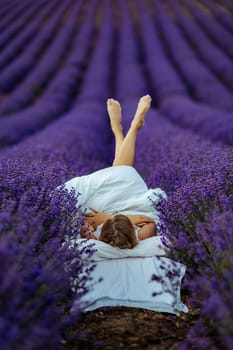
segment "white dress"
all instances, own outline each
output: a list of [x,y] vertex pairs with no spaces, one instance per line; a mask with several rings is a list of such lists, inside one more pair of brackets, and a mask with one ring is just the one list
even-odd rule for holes
[[145,215],[153,219],[157,225],[160,221],[158,208],[155,207],[159,205],[161,198],[168,198],[165,192],[159,188],[149,189],[144,181],[135,168],[128,166],[114,166],[99,170],[90,174],[73,178],[65,183],[65,188],[69,190],[74,190],[77,197],[77,207],[82,210],[86,210],[87,214],[92,211],[88,208],[93,208],[105,212],[114,214],[119,213],[127,215]]
[[[181,280],[185,272],[185,266],[166,257],[166,253],[159,235],[157,235],[148,239],[140,241],[137,246],[131,249],[121,249],[97,240],[91,240],[96,250],[90,258],[90,264],[95,263],[95,268],[92,272],[92,279],[87,282],[88,292],[82,296],[78,295],[70,311],[74,311],[83,304],[84,311],[94,310],[100,307],[118,306],[139,307],[161,312],[177,313],[188,311],[187,307],[181,302],[180,295]],[[135,214],[142,214],[153,218],[156,224],[159,223],[159,205],[161,198],[167,198],[166,193],[159,188],[149,189],[144,181],[134,168],[129,166],[115,166],[99,170],[89,175],[76,177],[65,183],[65,187],[69,190],[74,189],[77,196],[77,207],[81,206],[82,210],[93,208],[110,213]],[[76,237],[74,241],[79,257],[83,249],[83,245],[86,241]],[[151,283],[151,277],[154,273],[159,279]],[[176,275],[175,283],[170,276]],[[73,248],[72,238],[70,243]],[[158,294],[153,296],[154,291]],[[79,247],[78,242],[82,242]],[[74,286],[76,282],[74,278]]]

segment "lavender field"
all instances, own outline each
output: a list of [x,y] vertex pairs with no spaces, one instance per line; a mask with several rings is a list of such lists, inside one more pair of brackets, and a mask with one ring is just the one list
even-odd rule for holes
[[[77,235],[80,223],[74,220],[76,210],[76,200],[72,194],[54,188],[75,176],[86,174],[111,165],[114,142],[106,109],[106,99],[113,96],[122,103],[124,127],[128,127],[140,96],[147,94],[152,95],[152,107],[146,118],[145,128],[139,133],[135,166],[150,187],[160,187],[168,193],[168,201],[161,206],[165,230],[174,247],[170,256],[188,266],[182,286],[187,296],[186,304],[195,312],[195,322],[191,322],[186,335],[169,349],[222,349],[231,350],[233,346],[233,113],[233,2],[229,0],[62,0],[2,0],[0,10],[0,244],[0,350],[47,350],[104,348],[104,344],[85,344],[83,338],[79,348],[79,334],[72,331],[79,320],[81,309],[72,315],[68,312],[76,296],[86,292],[86,282],[91,276],[91,271],[74,251],[62,245],[65,235]],[[77,277],[76,291],[71,290],[70,277]]]

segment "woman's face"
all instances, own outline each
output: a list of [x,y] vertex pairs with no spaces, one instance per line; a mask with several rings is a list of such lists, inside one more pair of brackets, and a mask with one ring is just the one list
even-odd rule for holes
[[81,226],[81,232],[80,230],[81,238],[94,238],[94,228],[91,224],[87,223],[85,223],[85,224]]

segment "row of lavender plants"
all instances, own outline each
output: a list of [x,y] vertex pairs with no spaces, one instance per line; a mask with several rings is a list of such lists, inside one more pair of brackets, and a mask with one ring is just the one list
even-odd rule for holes
[[62,3],[61,7],[57,10],[49,21],[45,24],[40,32],[36,36],[33,41],[28,45],[26,50],[21,53],[18,57],[8,65],[4,69],[1,75],[0,92],[3,93],[10,92],[34,67],[39,55],[41,57],[43,54],[43,52],[53,40],[56,35],[56,31],[60,29],[62,19],[65,11],[71,3],[71,1]]
[[[145,58],[145,63],[150,79],[153,94],[156,101],[160,108],[170,120],[183,127],[190,128],[196,132],[201,134],[209,138],[214,141],[218,141],[232,145],[233,141],[232,136],[232,113],[227,112],[209,105],[205,103],[201,103],[192,99],[189,93],[188,88],[180,75],[175,69],[169,57],[167,56],[161,40],[156,30],[152,19],[142,2],[137,1],[137,10],[140,15],[138,24],[141,36],[141,46],[143,47]],[[225,75],[227,74],[232,84],[231,73],[232,62],[227,59],[228,69]],[[187,23],[191,24],[191,20],[186,19]],[[224,57],[223,53],[219,50],[219,54]],[[218,65],[224,64],[223,59]],[[167,13],[166,18],[171,21]]]
[[[166,114],[174,121],[185,127],[190,127],[194,130],[214,140],[232,144],[232,133],[230,133],[232,120],[231,114],[224,112],[225,123],[222,123],[223,111],[214,109],[209,106],[196,103],[192,100],[181,97],[187,103],[182,103],[183,108],[176,108],[180,105],[177,98],[163,99],[172,94],[184,93],[185,87],[180,80],[171,64],[167,63],[167,59],[161,46],[158,42],[155,31],[152,25],[148,26],[147,22],[152,20],[145,13],[145,6],[141,14],[145,14],[144,19],[141,24],[143,31],[143,40],[146,46],[145,50],[147,59],[147,64],[151,77],[154,93],[155,91],[160,103],[162,101],[161,107]],[[51,73],[47,68],[43,62],[47,63],[48,61],[45,56],[38,69],[29,76],[9,97],[5,99],[0,106],[0,110],[5,111],[15,110],[25,105],[26,101],[31,97],[40,91],[38,81],[36,91],[29,88],[32,82],[43,72],[48,78]],[[12,116],[12,118],[4,118],[1,142],[2,146],[16,142],[20,139],[20,133],[15,137],[8,136],[8,133],[12,134],[17,127],[20,119],[19,116],[23,114],[19,112]],[[42,97],[38,107],[34,106],[26,111],[29,116],[29,128],[24,128],[23,135],[24,136],[36,129],[31,125],[32,121],[30,117],[32,112],[36,123],[36,116],[42,113],[40,106],[44,106],[44,100]],[[54,118],[54,104],[50,103],[50,108],[47,112],[43,111],[46,121],[51,120],[48,115]],[[133,76],[133,68],[130,64],[130,69],[127,70],[129,75]],[[230,63],[227,62],[229,67],[224,76],[230,76]],[[55,114],[57,116],[63,109],[56,109]],[[209,123],[210,114],[213,122]],[[189,116],[196,114],[194,118]],[[40,122],[41,127],[45,124]],[[163,66],[164,72],[160,67]],[[160,55],[157,54],[159,49]]]
[[[4,16],[8,14],[9,15],[16,6],[14,8],[14,4],[13,0],[12,2],[7,1],[3,1],[2,4],[0,12],[0,14]],[[2,28],[1,26],[0,28]]]
[[6,20],[6,16],[5,18],[5,22],[4,20],[1,22],[3,26],[2,27],[3,31],[1,31],[0,40],[0,48],[3,49],[8,43],[8,41],[12,39],[18,32],[18,31],[22,30],[25,25],[26,25],[27,21],[30,21],[31,17],[35,16],[37,12],[41,7],[44,3],[44,1],[39,1],[39,4],[38,2],[32,6],[27,6],[30,4],[24,3],[23,5],[23,9],[22,6],[15,16],[13,16],[17,18],[12,18],[12,16]]
[[182,0],[182,1],[187,7],[187,8],[191,10],[194,17],[200,25],[208,34],[213,41],[224,50],[224,52],[230,56],[232,58],[233,58],[233,54],[232,41],[233,38],[231,33],[227,30],[219,23],[206,13],[199,7],[194,3],[189,0]]
[[[2,170],[1,175],[1,224],[1,255],[4,260],[4,266],[8,266],[8,273],[1,273],[1,285],[2,321],[0,329],[2,349],[63,349],[75,342],[77,346],[77,336],[70,338],[72,334],[67,331],[70,326],[78,321],[79,315],[70,316],[69,311],[72,302],[76,296],[71,290],[70,277],[76,277],[76,291],[79,296],[85,292],[85,282],[90,276],[91,270],[80,260],[75,251],[61,249],[61,244],[64,240],[65,235],[76,235],[80,222],[75,216],[77,211],[76,206],[76,200],[70,195],[54,191],[56,187],[73,176],[85,174],[109,165],[109,157],[112,153],[105,102],[111,74],[111,66],[107,69],[112,47],[112,29],[110,8],[106,7],[104,14],[108,17],[97,38],[97,44],[93,54],[94,58],[87,74],[95,85],[96,99],[93,94],[94,90],[90,83],[84,84],[73,109],[62,118],[18,145],[2,152],[1,157]],[[13,226],[15,231],[10,233]],[[98,65],[93,64],[98,61]]]
[[[104,101],[113,94],[123,101],[124,127],[128,126],[136,107],[137,99],[149,90],[157,96],[159,92],[159,83],[153,91],[153,84],[148,85],[129,11],[124,0],[119,0],[120,22],[114,33],[110,1],[104,1],[103,21],[80,90],[74,98],[73,107],[70,112],[20,143],[1,152],[1,220],[0,257],[3,268],[0,275],[2,321],[0,327],[1,349],[61,349],[80,346],[82,340],[73,338],[68,328],[78,322],[78,315],[70,316],[69,309],[75,296],[70,289],[70,277],[77,277],[77,295],[85,293],[85,282],[92,274],[74,252],[60,248],[65,235],[77,234],[80,222],[76,219],[76,200],[70,195],[53,191],[58,185],[74,176],[88,173],[111,164],[112,142]],[[180,345],[179,349],[232,349],[232,335],[232,267],[232,148],[211,143],[170,123],[164,114],[153,109],[148,115],[145,127],[139,136],[136,166],[150,186],[165,188],[169,199],[162,207],[166,232],[175,248],[172,256],[187,265],[185,284],[189,291],[189,304],[198,309],[201,317]],[[185,85],[164,53],[160,41],[155,47],[154,59],[159,52],[158,66],[164,61],[164,70],[158,75],[164,90],[160,103],[169,97],[181,110],[187,101],[193,102]],[[173,75],[174,88],[177,83],[178,94],[165,84],[161,74],[166,74],[166,63]],[[70,75],[63,75],[60,81],[62,85],[72,81],[72,70]],[[89,21],[93,21],[97,2],[93,3]],[[139,17],[146,23],[146,10],[142,7]],[[144,50],[145,61],[149,58],[149,43]],[[83,64],[86,57],[83,53],[77,65]],[[90,38],[92,31],[91,26],[86,26],[86,31]],[[82,348],[91,348],[92,344],[82,343]],[[19,119],[24,124],[23,113]],[[153,71],[152,59],[149,68]],[[152,41],[156,34],[151,34]]]
[[[231,349],[233,343],[232,332],[232,287],[231,283],[232,275],[232,224],[233,214],[232,210],[233,188],[232,167],[233,155],[232,148],[216,146],[198,137],[194,137],[190,132],[181,130],[165,122],[164,118],[155,113],[151,114],[152,120],[147,120],[148,127],[142,137],[138,146],[140,151],[138,157],[137,166],[145,175],[150,186],[155,187],[160,186],[168,192],[168,200],[162,207],[165,234],[172,243],[174,259],[182,261],[188,267],[184,284],[189,290],[189,304],[199,311],[201,316],[198,322],[192,327],[179,348],[184,349],[196,348],[201,349]],[[153,127],[153,134],[150,132]],[[156,127],[152,126],[156,122]]]
[[14,38],[12,38],[6,47],[2,51],[0,57],[0,69],[4,69],[2,68],[11,62],[21,51],[25,50],[27,44],[29,44],[39,30],[42,24],[46,17],[50,15],[51,11],[56,8],[56,2],[50,2],[49,6],[48,7],[44,7],[41,12],[37,13],[37,16],[33,19],[31,23],[26,26],[25,25],[25,30],[21,30],[19,34]]
[[217,5],[221,6],[222,7],[226,10],[231,13],[233,13],[233,6],[231,0],[217,0]]
[[[3,147],[22,140],[26,136],[31,134],[61,115],[70,107],[76,91],[81,83],[83,72],[85,67],[83,63],[87,55],[89,44],[93,30],[93,17],[95,13],[95,7],[94,5],[86,16],[86,19],[79,31],[75,39],[71,50],[68,54],[63,66],[59,70],[52,80],[48,84],[47,88],[42,89],[40,97],[30,106],[9,116],[2,117],[1,122],[2,127],[0,133],[0,142]],[[38,66],[36,70],[32,72],[33,77],[40,75],[44,75],[51,74],[46,59],[43,64]],[[34,93],[26,84],[26,89],[23,89],[23,83],[20,90],[20,86],[16,91],[22,101]],[[56,44],[61,52],[64,50],[63,45],[63,41],[59,40]],[[49,53],[52,70],[53,68],[53,50]],[[16,94],[12,93],[8,98],[13,102],[13,98]],[[21,118],[24,118],[24,124],[21,123]],[[9,107],[12,105],[8,103]]]
[[69,50],[72,39],[72,35],[76,35],[75,29],[77,28],[77,20],[80,10],[81,2],[77,2],[76,8],[72,8],[72,14],[69,18],[69,22],[59,32],[43,56],[35,67],[13,91],[8,98],[3,101],[0,108],[0,114],[10,114],[12,110],[15,111],[15,109],[19,110],[26,107],[36,95],[38,95],[42,89],[46,89],[48,83],[56,73],[59,67],[61,70],[62,61],[65,61],[65,56]]
[[[202,0],[202,2],[205,6],[206,4],[207,9],[211,11],[214,15],[217,20],[218,21],[227,29],[231,32],[233,33],[233,27],[232,18],[232,14],[227,11],[226,12],[226,7],[224,10],[220,8],[217,4],[209,0]],[[233,11],[233,6],[231,3],[231,7]],[[220,4],[223,6],[224,4],[225,3]]]
[[200,56],[212,70],[216,73],[220,80],[222,80],[231,90],[233,87],[233,65],[232,61],[222,50],[222,49],[214,45],[214,43],[210,41],[207,35],[197,24],[192,18],[186,16],[182,10],[182,8],[175,3],[169,0],[169,3],[176,14],[176,17],[184,35],[187,35],[187,39],[194,45],[198,52]]
[[233,106],[232,101],[232,93],[214,76],[206,65],[202,62],[200,60],[190,46],[185,40],[182,34],[174,22],[165,10],[162,4],[157,0],[153,0],[153,4],[156,11],[156,15],[158,30],[160,30],[166,44],[166,47],[169,52],[174,63],[188,85],[196,99],[202,102],[206,103],[224,110],[232,111]]
[[[13,0],[10,2],[6,0],[3,0],[2,3],[1,10],[1,14],[4,15],[12,16],[14,12],[17,8],[17,4],[18,5],[20,4],[16,1],[18,0]],[[21,7],[22,5],[22,4],[24,5],[25,3],[21,3]],[[4,18],[5,20],[5,17]]]

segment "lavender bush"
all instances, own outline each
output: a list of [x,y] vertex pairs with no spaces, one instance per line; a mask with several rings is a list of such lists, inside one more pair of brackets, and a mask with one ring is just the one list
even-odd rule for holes
[[180,26],[183,32],[198,51],[199,55],[218,76],[220,80],[223,80],[225,84],[229,86],[229,88],[233,89],[233,84],[232,61],[222,50],[214,45],[208,38],[208,37],[196,23],[192,18],[186,16],[179,5],[178,7],[177,4],[169,0],[169,3],[175,12]]
[[61,20],[64,14],[65,9],[68,7],[69,3],[65,2],[55,13],[53,18],[44,26],[42,31],[38,33],[38,34],[27,50],[22,53],[19,58],[10,63],[3,71],[1,75],[0,89],[1,93],[5,93],[9,92],[17,85],[20,80],[24,78],[29,71],[34,67],[38,55],[42,55],[44,50],[46,49],[53,39],[57,29],[59,28],[59,24],[61,24]]
[[17,36],[11,40],[10,44],[8,44],[6,48],[1,52],[0,61],[0,67],[1,69],[11,61],[17,54],[25,49],[27,44],[33,39],[39,29],[42,22],[54,7],[55,7],[53,1],[52,3],[51,1],[50,6],[44,8],[34,20],[31,24],[26,26],[25,30],[21,31],[18,36]]
[[80,260],[73,260],[78,258],[76,253],[66,249],[61,245],[64,240],[65,235],[77,235],[80,223],[77,218],[74,222],[75,215],[77,211],[75,198],[70,195],[60,192],[50,194],[66,172],[65,168],[60,166],[60,173],[58,164],[49,162],[43,163],[36,162],[29,164],[21,159],[12,161],[1,159],[1,212],[0,216],[1,228],[0,248],[1,270],[1,324],[0,329],[2,349],[40,349],[44,348],[53,349],[62,349],[64,340],[62,335],[71,321],[68,312],[69,308],[72,304],[73,293],[71,289],[70,278],[80,275],[77,285],[79,293],[85,292],[85,281],[90,273],[90,268],[85,266]]
[[232,34],[227,31],[221,24],[216,21],[215,21],[203,11],[200,8],[200,7],[193,3],[188,0],[183,0],[183,1],[187,7],[191,10],[195,18],[198,22],[201,25],[211,38],[216,44],[216,45],[221,47],[232,59],[233,55],[232,40],[233,39]]
[[[207,67],[200,61],[191,47],[185,40],[182,34],[179,30],[175,22],[171,18],[159,1],[153,0],[153,4],[157,14],[157,20],[158,28],[162,34],[168,50],[174,63],[175,64],[188,85],[194,98],[195,98],[199,101],[209,104],[224,110],[232,111],[233,106],[232,103],[232,95],[228,90],[211,72],[209,68]],[[219,99],[215,99],[217,95]]]
[[[39,10],[44,1],[42,1],[33,6],[32,5],[28,7],[25,3],[21,7],[19,11],[15,12],[14,16],[12,16],[9,18],[5,18],[5,22],[3,19],[2,24],[3,24],[0,37],[0,45],[1,49],[6,45],[7,45],[8,41],[17,34],[17,32],[23,28],[28,20]],[[9,21],[9,23],[6,22]]]
[[[202,0],[202,2],[206,7],[207,9],[211,10],[214,15],[219,22],[227,29],[231,32],[233,32],[232,16],[233,15],[226,11],[224,11],[221,7],[214,3],[209,0]],[[231,7],[233,10],[233,7],[231,3]],[[222,5],[224,6],[224,0]]]
[[[2,53],[2,72],[0,110],[13,113],[0,119],[1,150],[0,155],[0,260],[2,268],[0,274],[1,317],[0,326],[0,349],[69,349],[75,343],[70,328],[78,321],[82,306],[73,317],[69,311],[74,299],[86,292],[86,282],[91,276],[92,268],[88,268],[73,249],[67,249],[66,236],[78,236],[81,221],[77,216],[77,198],[63,190],[55,190],[57,186],[75,176],[85,174],[110,165],[113,157],[113,143],[105,103],[107,97],[118,97],[122,103],[124,128],[129,126],[139,97],[150,92],[154,99],[154,104],[146,119],[145,127],[139,134],[135,165],[150,187],[161,187],[168,193],[168,200],[161,205],[163,234],[169,238],[172,245],[171,257],[188,265],[184,283],[188,296],[188,304],[198,312],[199,318],[179,345],[178,349],[232,349],[232,255],[233,195],[232,108],[231,75],[226,73],[231,67],[230,49],[215,46],[191,17],[185,17],[180,7],[169,6],[158,0],[132,2],[121,0],[114,2],[106,0],[102,2],[67,1],[48,4],[43,1],[37,2],[41,12],[35,13],[36,4],[31,0],[18,3],[12,0],[0,9],[1,13],[12,12],[4,19],[7,29],[0,24],[0,41],[5,49]],[[51,7],[54,13],[43,25],[40,33],[33,39],[35,27],[25,24],[29,15],[32,22],[39,26]],[[199,41],[200,37],[221,60],[224,67],[212,60]],[[208,34],[219,30],[219,24],[214,17],[208,20]],[[182,28],[192,28],[184,39],[177,26],[177,18]],[[40,85],[40,92],[35,95],[26,81]],[[78,278],[75,291],[71,283],[73,277]],[[56,57],[48,52],[54,47],[58,49]],[[220,23],[218,16],[216,6],[211,8]],[[175,11],[176,17],[171,16],[171,8]],[[16,25],[12,22],[20,13]],[[5,66],[7,56],[12,61]],[[83,348],[92,346],[81,342]],[[200,61],[197,55],[202,55],[204,62]],[[92,246],[85,253],[92,254]],[[223,45],[230,46],[226,38]]]
[[[182,345],[186,345],[188,350],[191,346],[202,349],[211,348],[228,349],[232,348],[232,308],[231,301],[232,287],[224,285],[230,284],[232,271],[231,263],[232,257],[232,196],[233,186],[232,169],[233,153],[231,148],[225,148],[214,146],[200,139],[196,138],[187,132],[185,134],[179,130],[171,130],[171,126],[162,122],[157,115],[157,126],[153,136],[149,133],[153,123],[148,121],[148,130],[141,139],[137,165],[151,186],[161,186],[167,190],[169,201],[163,204],[162,209],[164,224],[164,233],[172,242],[174,258],[183,262],[187,265],[188,269],[185,280],[185,285],[190,293],[190,302],[193,307],[200,308],[201,321],[204,331],[200,336],[200,322],[191,330]],[[155,144],[148,154],[143,146],[144,143],[150,143],[152,136]],[[169,139],[164,139],[164,134],[169,135]],[[176,148],[179,143],[179,150]],[[156,164],[155,169],[151,168]]]

